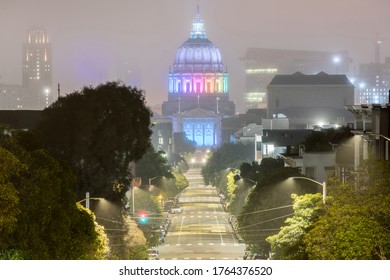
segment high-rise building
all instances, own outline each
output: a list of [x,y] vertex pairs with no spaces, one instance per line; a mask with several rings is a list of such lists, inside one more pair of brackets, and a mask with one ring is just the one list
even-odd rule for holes
[[28,31],[26,41],[23,45],[23,82],[22,80],[23,86],[28,89],[29,93],[27,104],[23,107],[31,109],[43,109],[51,104],[53,100],[52,83],[52,60],[51,45],[47,33],[42,29],[32,29]]
[[220,50],[207,38],[203,21],[200,16],[198,7],[196,16],[192,24],[192,28],[189,39],[184,42],[177,50],[173,65],[170,69],[169,74],[168,101],[164,102],[162,106],[162,111],[163,115],[172,117],[173,132],[184,132],[187,139],[194,141],[199,148],[204,147],[218,147],[221,143],[221,119],[226,116],[231,116],[235,114],[235,103],[229,100],[228,74],[223,62]]
[[356,82],[357,92],[356,97],[355,104],[383,104],[388,102],[389,96],[388,91],[390,87],[390,57],[385,58],[385,63],[378,62],[366,64],[361,64],[359,68],[359,81]]
[[267,98],[266,90],[268,85],[275,75],[290,75],[296,72],[300,72],[307,75],[313,75],[322,72],[338,74],[348,74],[349,70],[350,59],[347,51],[335,52],[312,51],[300,50],[277,49],[263,48],[248,48],[242,60],[245,65],[245,77],[246,81],[245,96],[245,103],[247,108],[266,108],[267,104],[266,96]]

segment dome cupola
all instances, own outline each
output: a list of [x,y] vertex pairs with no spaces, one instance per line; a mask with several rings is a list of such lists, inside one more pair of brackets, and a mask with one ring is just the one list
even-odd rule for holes
[[189,39],[180,46],[177,51],[172,69],[174,73],[183,72],[224,72],[224,67],[220,51],[211,41],[207,39],[206,33],[204,28],[204,24],[200,16],[198,7],[196,16],[192,24],[192,28]]

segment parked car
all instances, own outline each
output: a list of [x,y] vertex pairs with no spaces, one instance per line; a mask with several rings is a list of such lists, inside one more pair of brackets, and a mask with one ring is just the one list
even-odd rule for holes
[[173,214],[178,214],[182,212],[182,208],[178,206],[175,206],[173,207],[168,211]]
[[159,252],[156,247],[152,247],[148,249],[149,260],[158,260],[158,258]]

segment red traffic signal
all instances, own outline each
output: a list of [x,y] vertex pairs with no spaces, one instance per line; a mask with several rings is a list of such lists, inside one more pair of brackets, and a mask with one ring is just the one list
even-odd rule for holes
[[138,216],[138,221],[142,224],[146,224],[149,220],[148,216],[146,211],[141,211]]

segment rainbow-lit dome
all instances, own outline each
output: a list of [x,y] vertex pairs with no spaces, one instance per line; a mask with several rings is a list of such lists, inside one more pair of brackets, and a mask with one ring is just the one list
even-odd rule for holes
[[228,76],[223,64],[222,57],[219,49],[207,38],[202,19],[200,18],[199,9],[194,20],[193,20],[190,38],[181,45],[177,50],[173,65],[170,71],[169,78],[169,93],[203,93],[207,94],[212,93],[227,93],[228,89],[227,80]]
[[199,38],[191,38],[184,43],[183,43],[176,53],[176,55],[173,66],[173,72],[184,72],[182,71],[190,72],[194,71],[209,72],[219,72],[224,70],[221,54],[219,50],[212,42],[207,39]]
[[209,40],[207,38],[202,19],[201,19],[198,11],[193,23],[190,38],[180,46],[176,54],[173,66],[173,72],[193,71],[216,72],[223,71],[224,69],[220,50]]

